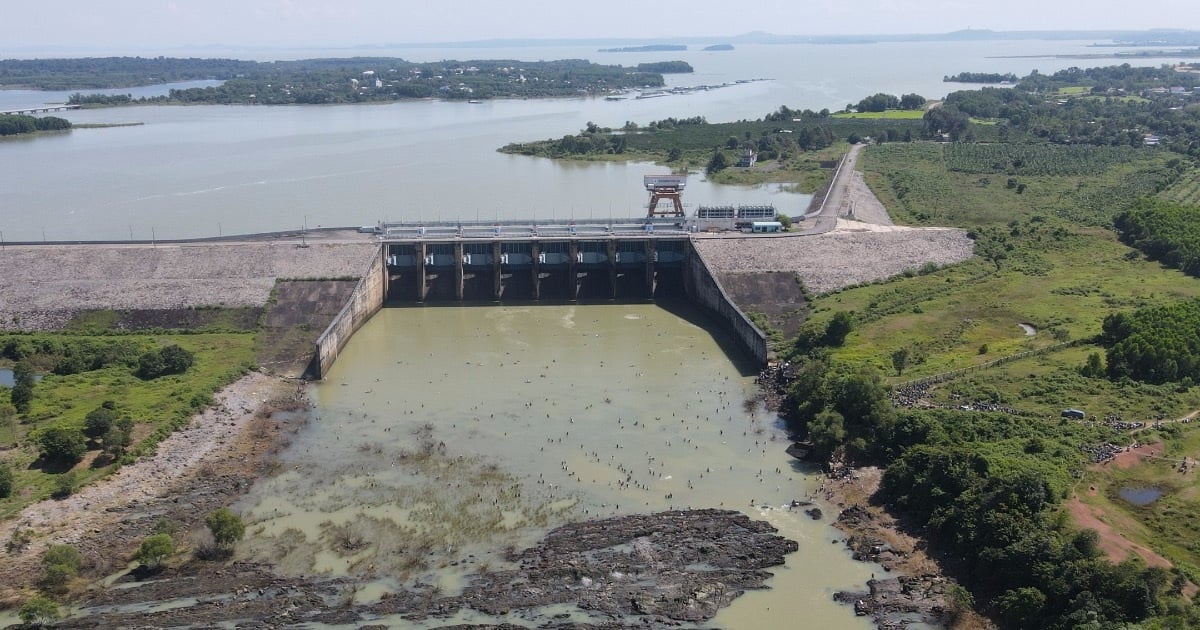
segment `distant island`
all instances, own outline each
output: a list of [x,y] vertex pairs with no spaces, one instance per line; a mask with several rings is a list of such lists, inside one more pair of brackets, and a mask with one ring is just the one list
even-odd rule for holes
[[948,76],[944,76],[943,82],[968,83],[996,84],[1003,83],[1014,83],[1018,81],[1018,77],[1012,73],[961,72],[955,75]]
[[684,61],[664,61],[660,62],[638,63],[637,72],[648,73],[671,74],[691,73],[694,72],[694,68],[688,63]]
[[660,44],[611,48],[602,48],[597,52],[612,53],[637,52],[664,52],[685,51],[689,48],[685,45]]
[[702,49],[704,51],[731,51],[736,50],[732,44],[715,44],[713,45],[707,46]]
[[663,72],[687,73],[693,70],[685,61],[670,61],[642,64],[639,68],[598,64],[579,59],[548,61],[493,60],[442,61],[421,63],[386,57],[363,57],[264,62],[223,59],[199,59],[116,57],[104,58],[0,60],[0,87],[70,91],[101,88],[121,88],[175,81],[210,79],[223,81],[219,86],[173,89],[165,96],[135,99],[129,95],[72,94],[68,104],[94,107],[155,103],[248,104],[320,104],[388,101],[429,98],[462,101],[495,98],[543,98],[609,94],[615,91],[663,87]]

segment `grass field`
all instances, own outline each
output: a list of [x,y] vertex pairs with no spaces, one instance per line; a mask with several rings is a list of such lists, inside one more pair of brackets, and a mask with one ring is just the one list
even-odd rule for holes
[[[987,176],[949,172],[944,165],[941,145],[917,143],[869,147],[862,159],[867,179],[897,220],[974,229],[993,243],[1000,264],[980,258],[931,273],[843,291],[816,300],[813,318],[817,322],[837,311],[854,311],[863,323],[836,355],[848,361],[872,363],[886,373],[893,372],[889,355],[898,348],[909,348],[916,360],[899,381],[982,364],[1003,356],[1095,336],[1105,315],[1200,295],[1200,281],[1146,260],[1119,241],[1110,229],[1079,224],[1103,224],[1116,207],[1106,206],[1093,210],[1077,201],[1092,197],[1086,193],[1118,186],[1133,173],[1158,166],[1157,157],[1111,167],[1101,175],[1019,178],[1029,186],[1022,195],[1007,187],[1003,180],[980,183]],[[1018,324],[1032,325],[1038,333],[1029,337]]]
[[[37,450],[26,438],[33,432],[52,425],[83,426],[85,416],[106,401],[115,401],[119,416],[135,419],[134,440],[127,459],[152,451],[158,442],[184,423],[196,410],[206,406],[214,393],[240,376],[254,362],[254,335],[249,333],[204,333],[160,335],[131,334],[109,336],[136,343],[147,350],[172,342],[194,353],[194,363],[186,374],[160,377],[146,382],[134,375],[134,367],[120,364],[67,376],[47,374],[36,384],[29,413],[10,426],[0,427],[0,443],[10,448],[0,452],[0,458],[13,466],[16,479],[14,496],[0,500],[0,519],[10,517],[26,505],[49,496],[56,486],[60,474],[44,471],[37,462]],[[81,484],[109,473],[116,468],[111,464],[94,466],[98,452],[92,449],[73,470]],[[33,358],[40,371],[46,371],[55,357],[35,354]],[[88,336],[67,333],[54,336],[68,345],[74,340],[96,339]],[[19,335],[32,341],[49,335]],[[98,315],[88,321],[94,326],[105,317]],[[14,335],[0,335],[1,342]]]
[[880,112],[847,112],[832,114],[832,118],[843,119],[891,120],[921,120],[924,116],[925,112],[922,108],[917,110],[887,110]]

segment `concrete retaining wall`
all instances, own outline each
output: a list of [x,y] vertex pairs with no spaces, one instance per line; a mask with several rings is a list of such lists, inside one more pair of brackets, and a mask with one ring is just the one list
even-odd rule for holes
[[768,349],[766,337],[735,304],[718,282],[703,258],[689,241],[688,248],[688,257],[684,272],[684,289],[690,300],[720,322],[738,341],[760,366],[766,366],[768,358]]
[[387,276],[384,264],[384,249],[381,245],[368,268],[360,280],[349,300],[329,326],[317,340],[310,374],[317,379],[323,378],[336,360],[338,355],[348,342],[353,334],[377,312],[382,308],[386,296]]

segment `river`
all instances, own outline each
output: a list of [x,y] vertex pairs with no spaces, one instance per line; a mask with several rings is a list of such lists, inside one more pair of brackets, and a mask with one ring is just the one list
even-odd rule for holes
[[[75,130],[65,133],[0,141],[0,233],[6,241],[180,238],[322,226],[372,224],[379,220],[457,220],[498,218],[591,219],[642,215],[647,200],[640,177],[663,170],[652,164],[567,163],[496,153],[506,143],[575,134],[590,121],[613,127],[671,117],[705,116],[710,122],[759,118],[785,104],[792,108],[839,109],[877,91],[938,96],[965,86],[943,83],[942,76],[962,71],[1046,72],[1094,61],[1000,58],[1007,55],[1095,52],[1084,42],[923,42],[832,45],[745,45],[732,52],[600,53],[590,46],[489,49],[451,48],[380,49],[369,52],[418,60],[483,57],[529,59],[587,58],[604,63],[635,64],[642,61],[681,58],[695,66],[695,74],[667,76],[671,85],[717,84],[745,79],[769,79],[683,96],[610,102],[598,98],[488,101],[477,104],[427,101],[345,106],[152,106],[70,111],[61,114],[77,124],[144,123],[139,126]],[[776,187],[717,187],[695,174],[683,198],[688,205],[774,203],[783,213],[800,214],[810,197]],[[64,101],[69,94],[0,90],[0,109]],[[244,57],[263,58],[364,54],[362,50],[242,51]],[[165,86],[124,91],[152,95],[166,90]],[[1139,59],[1131,63],[1159,64],[1165,59]]]
[[[297,573],[377,571],[405,583],[438,583],[446,593],[462,587],[464,571],[502,567],[501,549],[532,545],[548,528],[571,520],[690,507],[725,507],[767,520],[801,545],[770,582],[771,590],[743,596],[714,621],[718,626],[732,628],[801,627],[869,627],[848,608],[831,601],[833,590],[860,587],[877,567],[851,561],[832,528],[786,506],[815,486],[814,475],[785,453],[786,436],[774,415],[747,401],[754,393],[753,377],[726,354],[722,341],[687,305],[611,304],[580,306],[431,307],[384,309],[355,335],[327,378],[314,387],[320,415],[298,435],[281,460],[281,474],[256,485],[240,507],[249,525],[241,553]],[[363,590],[377,597],[393,583],[384,581]]]

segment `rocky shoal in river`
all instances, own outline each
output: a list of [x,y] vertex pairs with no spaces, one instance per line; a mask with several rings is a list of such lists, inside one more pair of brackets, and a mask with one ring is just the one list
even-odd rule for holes
[[[734,511],[708,509],[623,516],[566,525],[549,532],[538,545],[509,556],[515,566],[476,573],[460,594],[444,595],[434,586],[414,586],[386,594],[372,603],[357,604],[354,596],[362,580],[352,577],[282,577],[267,566],[245,563],[224,564],[194,561],[181,568],[167,570],[141,581],[128,574],[115,587],[91,591],[75,604],[82,615],[59,623],[59,627],[150,627],[230,623],[254,627],[272,627],[305,623],[362,624],[389,617],[430,624],[444,618],[447,627],[461,627],[464,614],[480,613],[481,624],[514,623],[523,628],[531,622],[543,627],[652,628],[704,623],[748,589],[761,589],[771,574],[763,569],[784,564],[784,556],[798,549],[797,543],[777,535],[773,526]],[[591,619],[581,623],[577,615],[547,614],[539,608],[558,605],[576,606]]]

